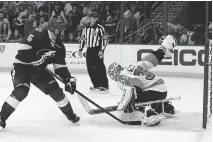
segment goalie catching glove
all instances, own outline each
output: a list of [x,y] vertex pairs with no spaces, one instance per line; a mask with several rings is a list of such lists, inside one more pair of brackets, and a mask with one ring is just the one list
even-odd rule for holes
[[65,79],[66,84],[65,85],[65,91],[72,93],[70,94],[74,94],[74,93],[76,89],[76,78],[75,77],[72,77]]

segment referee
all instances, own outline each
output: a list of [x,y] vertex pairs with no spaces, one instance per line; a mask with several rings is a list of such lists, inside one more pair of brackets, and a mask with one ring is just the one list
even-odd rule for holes
[[106,73],[106,67],[105,67],[103,59],[104,55],[104,51],[106,47],[107,43],[107,36],[105,35],[105,31],[104,27],[98,24],[97,23],[98,19],[98,15],[97,12],[93,11],[90,14],[90,25],[84,28],[82,33],[80,46],[79,53],[82,54],[82,49],[83,51],[84,46],[87,46],[86,57],[86,62],[88,73],[90,77],[91,81],[93,85],[90,89],[92,91],[101,91],[101,93],[107,93],[109,92],[109,88],[108,81]]

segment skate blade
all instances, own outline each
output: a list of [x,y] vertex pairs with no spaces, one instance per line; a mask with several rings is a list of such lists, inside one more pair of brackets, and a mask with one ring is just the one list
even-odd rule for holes
[[100,90],[96,89],[98,90],[90,90],[90,92],[100,92]]
[[74,123],[72,122],[71,121],[69,125],[74,126],[80,126],[80,123],[78,122]]
[[180,113],[180,111],[176,110],[174,110],[174,114]]
[[101,94],[108,94],[110,92],[108,91],[101,91]]

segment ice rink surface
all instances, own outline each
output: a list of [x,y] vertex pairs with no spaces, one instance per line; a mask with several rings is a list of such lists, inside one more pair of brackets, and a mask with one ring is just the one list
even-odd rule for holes
[[[165,81],[168,88],[168,96],[181,96],[181,100],[177,101],[173,101],[174,106],[181,112],[175,116],[175,117],[163,120],[158,127],[132,126],[123,125],[105,114],[97,115],[88,115],[82,107],[76,95],[72,95],[66,93],[77,115],[81,116],[80,124],[78,125],[71,124],[59,110],[54,102],[50,97],[45,95],[32,85],[28,97],[21,103],[16,111],[11,116],[8,120],[6,129],[0,132],[0,142],[131,142],[182,142],[212,142],[212,129],[203,130],[202,125],[203,79],[199,78],[188,78],[166,77],[162,77]],[[77,86],[77,90],[90,98],[97,103],[102,106],[116,105],[120,98],[122,92],[118,90],[116,84],[109,79],[110,83],[110,94],[105,94],[93,93],[89,92],[89,88],[91,85],[88,75],[84,74],[77,74],[74,76],[78,79]],[[13,89],[10,73],[0,73],[0,108],[7,97],[8,97]],[[63,88],[65,87],[61,84],[60,84]]]

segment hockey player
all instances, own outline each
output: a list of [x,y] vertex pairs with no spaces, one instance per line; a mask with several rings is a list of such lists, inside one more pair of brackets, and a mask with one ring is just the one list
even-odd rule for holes
[[[117,82],[119,88],[123,90],[123,95],[121,100],[118,106],[118,110],[122,110],[121,119],[124,119],[132,121],[136,119],[141,120],[143,116],[143,124],[150,126],[159,124],[164,117],[165,119],[166,113],[171,114],[175,113],[174,107],[168,102],[162,103],[156,103],[149,106],[144,107],[140,108],[139,107],[140,111],[136,110],[135,105],[134,107],[135,102],[138,103],[159,100],[167,98],[167,89],[163,79],[148,70],[158,65],[164,57],[168,57],[172,56],[173,49],[176,45],[176,40],[173,36],[169,35],[165,37],[162,43],[162,46],[157,50],[149,54],[140,61],[133,65],[129,65],[126,70],[120,65],[116,63],[113,63],[109,66],[108,71],[110,78]],[[142,116],[141,110],[144,114]],[[140,118],[134,118],[138,116]]]
[[56,103],[59,108],[62,112],[67,118],[69,120],[74,123],[78,122],[80,119],[73,111],[70,103],[63,91],[59,86],[54,77],[49,74],[45,69],[48,64],[53,64],[55,73],[61,77],[66,83],[65,90],[73,94],[76,88],[76,81],[75,77],[71,76],[66,65],[65,58],[66,53],[64,44],[62,42],[59,37],[57,37],[55,33],[61,32],[64,29],[63,22],[53,19],[49,23],[48,30],[40,28],[33,29],[29,33],[20,43],[20,47],[16,56],[13,64],[13,68],[11,73],[14,89],[11,94],[6,100],[3,105],[0,114],[0,129],[6,128],[6,121],[8,118],[15,110],[22,101],[27,97],[30,87],[30,83],[34,84],[38,88],[44,93],[50,96]]

